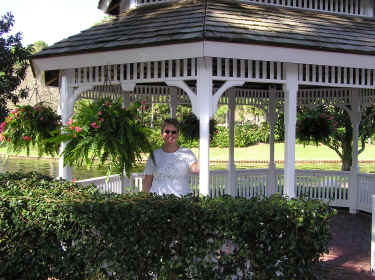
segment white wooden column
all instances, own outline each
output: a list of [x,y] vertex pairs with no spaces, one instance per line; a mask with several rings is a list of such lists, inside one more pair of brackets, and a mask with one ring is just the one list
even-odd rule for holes
[[236,108],[235,99],[235,92],[229,92],[228,101],[228,112],[229,134],[229,160],[227,168],[228,172],[228,180],[227,187],[228,185],[228,190],[226,190],[226,193],[232,196],[236,196],[237,192],[236,187],[237,179],[236,172],[236,168],[234,160],[234,148],[235,126],[235,106]]
[[270,146],[269,165],[269,169],[268,182],[266,192],[267,195],[271,195],[277,191],[276,186],[276,176],[275,178],[276,172],[275,168],[276,169],[274,157],[275,152],[274,147],[274,129],[277,117],[276,110],[276,98],[275,89],[270,89],[269,96],[269,104],[268,108],[267,117],[269,123],[270,129],[270,135],[269,142]]
[[291,198],[296,196],[295,175],[295,151],[296,129],[296,119],[297,103],[298,81],[298,65],[293,63],[286,63],[285,68],[286,82],[283,86],[285,97],[284,114],[285,130],[285,143],[284,166],[284,194]]
[[176,119],[177,103],[177,88],[175,87],[171,87],[170,90],[170,117],[174,119]]
[[[64,71],[61,76],[60,99],[59,109],[62,120],[62,125],[66,125],[70,118],[72,118],[75,99],[74,96],[74,89],[70,86],[71,76],[72,72]],[[72,169],[70,166],[64,165],[64,157],[61,155],[59,158],[59,167],[58,176],[59,178],[71,181],[72,179]],[[67,143],[62,143],[60,147],[60,155],[64,150]]]
[[359,190],[358,177],[359,172],[358,157],[358,149],[359,127],[361,119],[360,102],[360,94],[359,90],[352,90],[352,109],[350,115],[353,132],[353,144],[352,157],[351,178],[349,196],[351,202],[351,206],[349,210],[350,213],[355,214],[358,212],[358,194]]
[[212,105],[212,58],[208,57],[203,58],[198,58],[197,97],[199,114],[200,134],[199,151],[200,163],[200,167],[199,188],[200,194],[207,196],[210,192],[209,187],[209,145],[210,141],[209,134],[209,124]]

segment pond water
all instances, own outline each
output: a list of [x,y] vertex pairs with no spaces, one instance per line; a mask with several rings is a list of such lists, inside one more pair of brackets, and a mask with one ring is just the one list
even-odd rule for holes
[[[3,173],[7,171],[14,172],[18,171],[27,172],[36,171],[42,174],[50,176],[54,178],[58,177],[58,160],[54,159],[25,158],[13,158],[0,157],[0,173]],[[91,169],[73,167],[73,178],[76,178],[76,180],[79,180],[96,177],[105,176],[106,172],[103,168],[95,167]]]

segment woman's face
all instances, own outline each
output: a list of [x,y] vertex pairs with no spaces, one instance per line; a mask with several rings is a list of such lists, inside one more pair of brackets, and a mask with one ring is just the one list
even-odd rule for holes
[[165,143],[166,144],[174,144],[177,142],[178,136],[178,132],[177,128],[173,125],[171,124],[167,124],[164,128],[162,132],[162,136]]

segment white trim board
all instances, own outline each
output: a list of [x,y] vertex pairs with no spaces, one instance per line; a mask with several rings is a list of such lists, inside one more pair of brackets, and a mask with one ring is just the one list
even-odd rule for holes
[[233,43],[228,43],[208,41],[201,42],[169,45],[131,49],[102,52],[82,54],[58,56],[42,58],[36,58],[31,61],[35,72],[38,76],[42,71],[51,70],[61,70],[84,67],[154,61],[203,57],[212,57],[263,60],[267,61],[322,65],[372,69],[375,69],[375,55],[365,55],[302,49],[270,46]]
[[335,66],[374,69],[375,67],[375,55],[365,55],[346,53],[324,51],[303,49],[282,47],[233,43],[229,43],[206,41],[204,49],[204,55],[214,57],[228,58],[247,59],[294,63]]

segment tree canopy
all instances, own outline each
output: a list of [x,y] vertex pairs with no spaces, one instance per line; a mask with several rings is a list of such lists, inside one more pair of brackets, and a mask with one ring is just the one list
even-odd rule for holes
[[21,33],[10,34],[15,22],[14,17],[11,13],[7,13],[0,18],[0,98],[0,121],[2,122],[9,112],[8,103],[10,101],[16,104],[20,98],[25,98],[28,92],[27,88],[16,90],[25,77],[27,68],[29,65],[29,59],[31,55],[31,47],[24,47],[22,44],[22,37]]

